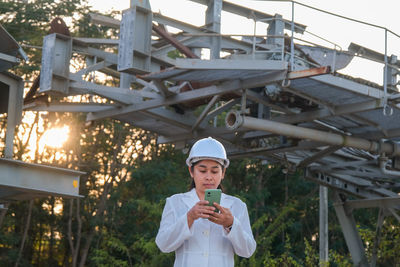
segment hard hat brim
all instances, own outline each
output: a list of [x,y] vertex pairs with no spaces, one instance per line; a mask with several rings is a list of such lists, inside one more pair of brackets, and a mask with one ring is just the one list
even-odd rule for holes
[[187,159],[186,164],[190,167],[197,162],[204,160],[210,160],[215,161],[222,165],[225,169],[226,168],[229,166],[229,160],[222,159],[218,158],[210,157],[192,157],[194,158]]

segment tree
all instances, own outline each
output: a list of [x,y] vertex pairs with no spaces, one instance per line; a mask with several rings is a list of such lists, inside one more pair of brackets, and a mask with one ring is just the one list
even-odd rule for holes
[[[0,246],[0,265],[16,264],[22,266],[171,266],[174,260],[174,253],[165,254],[160,252],[154,243],[166,197],[187,190],[190,180],[185,163],[186,156],[171,145],[157,145],[155,135],[120,122],[108,119],[95,122],[89,126],[85,126],[85,114],[47,113],[25,113],[25,118],[31,116],[33,120],[24,120],[16,137],[15,159],[53,165],[85,171],[87,175],[81,176],[80,193],[84,198],[70,200],[52,197],[26,202],[11,203],[6,216],[1,217]],[[264,164],[258,159],[233,159],[223,182],[225,192],[238,197],[247,203],[253,231],[258,245],[256,253],[249,259],[236,258],[236,266],[313,266],[317,264],[318,202],[317,185],[304,180],[301,172],[283,174],[283,167],[275,162]],[[92,26],[89,22],[87,2],[78,0],[62,1],[37,0],[33,1],[4,1],[0,3],[0,18],[3,25],[26,50],[31,61],[12,70],[28,80],[38,76],[40,66],[42,38],[50,29],[49,23],[54,17],[71,18],[70,33],[75,36],[100,37],[115,35],[115,31],[106,27]],[[384,237],[380,245],[379,262],[390,267],[398,262],[399,233],[392,220],[387,219],[382,230]],[[30,147],[28,140],[35,137],[37,142],[42,134],[51,127],[63,125],[66,121],[70,122],[70,142],[62,149],[46,148],[39,152],[38,145]],[[330,212],[330,265],[335,266],[349,266],[351,262],[334,212]],[[376,217],[369,212],[357,214],[363,238],[373,244],[375,235],[370,226],[375,225]],[[75,57],[74,64],[83,64],[84,57]],[[119,82],[115,80],[106,80],[110,84]],[[370,258],[371,245],[367,251]],[[175,52],[170,56],[181,56]]]

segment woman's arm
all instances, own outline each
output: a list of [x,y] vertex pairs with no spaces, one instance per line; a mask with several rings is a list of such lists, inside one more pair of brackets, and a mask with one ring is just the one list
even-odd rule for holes
[[249,258],[254,252],[256,248],[256,242],[255,242],[251,228],[246,204],[242,202],[241,212],[239,216],[237,217],[234,216],[233,224],[231,229],[228,233],[224,232],[224,236],[230,241],[233,247],[236,254],[242,257]]
[[193,235],[193,231],[190,230],[188,226],[187,213],[184,214],[178,218],[174,209],[171,198],[167,198],[166,204],[164,208],[161,221],[159,230],[156,239],[156,243],[159,248],[162,252],[171,252],[176,250],[182,245],[184,241]]

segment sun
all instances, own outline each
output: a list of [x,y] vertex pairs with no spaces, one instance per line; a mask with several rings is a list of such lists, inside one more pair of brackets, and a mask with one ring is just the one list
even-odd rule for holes
[[63,126],[65,127],[53,128],[48,130],[44,133],[40,139],[39,143],[39,147],[42,148],[46,147],[57,148],[61,148],[63,145],[68,139],[70,130],[68,126]]

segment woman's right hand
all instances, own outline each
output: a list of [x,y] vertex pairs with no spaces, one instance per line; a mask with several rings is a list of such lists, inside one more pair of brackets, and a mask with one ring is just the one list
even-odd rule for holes
[[194,221],[200,218],[209,218],[212,213],[213,215],[213,213],[215,209],[213,206],[208,206],[208,201],[202,200],[201,200],[198,202],[188,211],[187,216],[188,224],[189,228],[191,227]]

